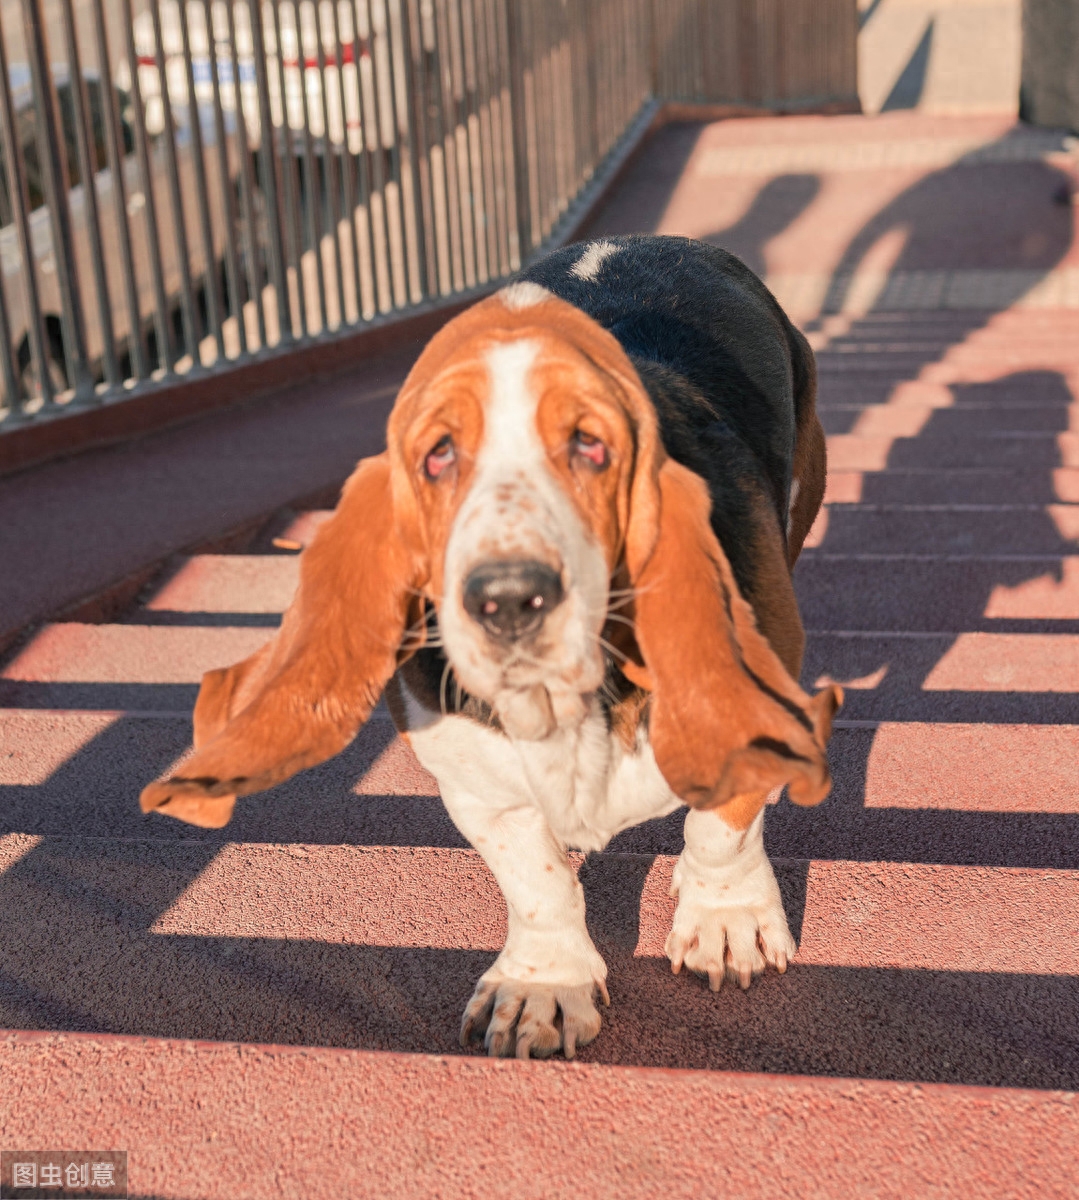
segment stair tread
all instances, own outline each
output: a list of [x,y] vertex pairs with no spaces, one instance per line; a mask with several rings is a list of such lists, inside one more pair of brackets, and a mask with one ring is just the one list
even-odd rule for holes
[[[139,1147],[130,1164],[133,1194],[197,1195],[209,1199],[286,1194],[324,1200],[349,1195],[398,1195],[451,1194],[536,1195],[538,1161],[543,1194],[607,1195],[613,1178],[625,1197],[736,1194],[749,1200],[789,1193],[824,1198],[843,1192],[998,1194],[1002,1178],[1019,1200],[1067,1193],[1072,1184],[1079,1111],[1072,1096],[1061,1092],[837,1079],[624,1068],[553,1062],[545,1065],[283,1045],[210,1043],[117,1036],[18,1032],[0,1036],[0,1069],[9,1083],[10,1121],[28,1144],[106,1143]],[[701,1153],[701,1128],[719,1130],[731,1154]],[[154,1104],[145,1103],[149,1079],[154,1079]],[[258,1096],[258,1120],[250,1119],[253,1097]]]

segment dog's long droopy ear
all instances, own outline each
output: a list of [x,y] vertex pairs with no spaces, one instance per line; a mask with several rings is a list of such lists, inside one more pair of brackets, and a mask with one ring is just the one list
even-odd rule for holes
[[[710,525],[711,501],[703,479],[669,458],[658,468],[658,528],[653,536],[627,539],[627,561],[635,591],[636,635],[653,692],[649,732],[657,763],[672,790],[693,807],[714,807],[742,794],[788,785],[792,801],[805,805],[819,803],[831,788],[825,749],[833,715],[842,698],[838,688],[827,688],[810,698],[792,679],[756,625],[752,610],[739,592],[727,560]],[[633,561],[651,548],[646,559]]]
[[411,616],[418,614],[418,590],[426,580],[425,559],[409,497],[394,496],[389,460],[385,454],[363,461],[345,487],[340,505],[302,556],[299,588],[275,638],[243,663],[205,674],[195,710],[195,752],[169,777],[149,785],[139,798],[143,811],[160,811],[198,825],[220,828],[230,818],[236,797],[266,789],[336,754],[350,742],[372,710],[399,662]]

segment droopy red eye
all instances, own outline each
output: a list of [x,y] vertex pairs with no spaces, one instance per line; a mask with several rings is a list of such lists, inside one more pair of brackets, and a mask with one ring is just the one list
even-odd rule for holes
[[426,456],[424,465],[426,473],[429,479],[437,479],[446,468],[454,463],[456,458],[455,448],[451,437],[448,434],[441,438]]
[[571,450],[581,456],[598,469],[605,468],[608,464],[607,448],[598,438],[577,429],[571,437]]

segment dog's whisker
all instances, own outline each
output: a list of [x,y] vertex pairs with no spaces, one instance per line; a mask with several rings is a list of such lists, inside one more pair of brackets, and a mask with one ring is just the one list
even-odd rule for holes
[[636,629],[636,625],[635,621],[617,613],[608,612],[607,616],[607,620],[622,624],[632,629]]
[[610,654],[617,660],[623,663],[627,663],[630,661],[629,657],[620,650],[614,646],[600,635],[594,635],[595,640],[604,650]]

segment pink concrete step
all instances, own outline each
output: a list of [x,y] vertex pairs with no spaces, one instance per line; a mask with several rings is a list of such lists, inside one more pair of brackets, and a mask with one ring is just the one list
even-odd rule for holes
[[273,634],[264,628],[177,628],[128,625],[61,623],[44,627],[0,672],[0,705],[68,708],[191,711],[202,674],[250,655]]
[[590,1200],[617,1194],[630,1200],[661,1195],[687,1200],[724,1193],[752,1199],[791,1195],[829,1200],[836,1195],[1005,1195],[1027,1200],[1068,1194],[1079,1115],[1073,1095],[1052,1091],[633,1069],[584,1064],[502,1062],[355,1051],[68,1034],[9,1033],[0,1039],[0,1069],[10,1082],[9,1139],[12,1145],[104,1144],[129,1147],[131,1194],[211,1200],[416,1196],[512,1196],[535,1200],[570,1194]]
[[[0,762],[0,834],[154,839],[218,847],[224,842],[465,847],[439,799],[437,785],[384,718],[373,719],[343,754],[269,792],[242,800],[231,823],[222,830],[201,830],[137,809],[140,788],[180,758],[190,742],[190,723],[184,718],[151,718],[112,713],[0,710],[0,744],[13,748]],[[828,750],[833,773],[833,793],[819,809],[801,810],[785,802],[767,811],[766,834],[770,851],[792,858],[832,858],[1079,868],[1079,787],[1074,767],[1079,748],[1076,724],[980,724],[908,722],[849,724],[842,715]],[[621,833],[613,849],[647,854],[680,852],[682,844],[682,813]]]
[[[461,1009],[502,941],[505,910],[495,883],[472,850],[302,845],[226,845],[8,836],[1,845],[7,868],[0,875],[0,1023],[5,1026],[454,1054]],[[592,935],[608,963],[612,1004],[599,1039],[580,1053],[589,1062],[1021,1086],[1076,1087],[1079,1056],[1069,1031],[1079,994],[1079,872],[908,864],[777,861],[776,870],[792,927],[803,949],[784,976],[769,972],[747,993],[727,987],[717,995],[694,976],[673,976],[661,950],[672,916],[669,856],[601,854],[580,865]]]
[[[173,573],[152,595],[134,619],[146,619],[152,615],[172,613],[279,614],[287,608],[295,591],[299,576],[299,556],[294,553],[273,555],[204,555],[181,560]],[[282,538],[293,540],[291,525]]]
[[6,750],[0,761],[0,833],[19,831],[40,834],[164,839],[331,842],[362,844],[428,844],[458,846],[464,844],[446,814],[434,783],[396,736],[387,716],[379,709],[343,754],[262,796],[244,803],[224,831],[205,831],[138,810],[138,794],[146,784],[180,760],[191,744],[191,727],[188,715],[159,717],[107,712],[0,709],[0,743]]

